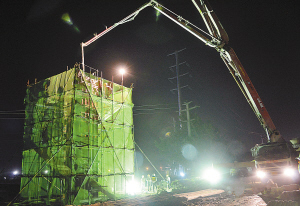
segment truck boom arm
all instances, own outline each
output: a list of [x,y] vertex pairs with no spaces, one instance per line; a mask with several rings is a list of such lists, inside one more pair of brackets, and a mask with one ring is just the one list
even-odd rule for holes
[[271,118],[245,70],[234,51],[228,44],[229,38],[225,30],[221,24],[218,18],[207,1],[208,0],[192,0],[192,1],[202,17],[206,25],[209,32],[210,39],[196,30],[200,30],[188,21],[177,15],[171,12],[155,1],[153,0],[151,2],[151,6],[176,23],[188,31],[199,39],[206,44],[214,48],[219,52],[222,59],[229,70],[234,79],[238,85],[250,106],[254,112],[267,134],[268,140],[272,142],[283,141],[283,140],[280,134],[277,130]]
[[228,44],[229,38],[225,30],[221,24],[217,16],[213,11],[207,0],[191,0],[199,12],[203,19],[209,32],[210,33],[205,32],[182,17],[176,14],[154,0],[150,0],[149,2],[119,22],[108,28],[88,41],[81,44],[82,52],[82,58],[83,70],[84,68],[84,48],[98,39],[119,25],[134,19],[138,14],[142,10],[149,6],[153,7],[155,9],[190,33],[207,45],[216,49],[220,54],[220,55],[231,74],[241,90],[247,101],[257,117],[266,132],[269,142],[273,142],[284,141],[280,134],[277,130],[261,99],[260,98],[249,77],[234,51]]

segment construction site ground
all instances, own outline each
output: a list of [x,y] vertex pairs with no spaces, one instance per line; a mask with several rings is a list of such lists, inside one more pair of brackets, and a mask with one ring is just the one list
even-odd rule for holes
[[102,203],[96,203],[91,205],[108,206],[134,205],[165,206],[194,206],[198,205],[209,206],[237,206],[241,205],[248,206],[279,205],[300,206],[300,198],[299,185],[277,186],[272,182],[266,185],[263,185],[258,182],[254,182],[251,177],[244,177],[242,178],[233,178],[218,185],[211,185],[202,181],[198,181],[182,180],[181,183],[183,187],[181,189],[170,192],[166,192],[164,191],[159,194],[150,193],[146,194],[133,196],[129,198],[113,201],[109,201]]
[[[279,205],[300,206],[300,196],[299,185],[295,184],[291,185],[276,186],[276,184],[271,183],[266,185],[256,182],[250,177],[244,177],[242,178],[230,178],[218,185],[211,185],[201,180],[192,180],[188,179],[178,180],[172,190],[168,192],[164,191],[159,191],[158,193],[150,192],[146,192],[115,201],[98,202],[93,204],[87,204],[85,205],[98,206],[120,206],[126,205],[133,206],[137,205],[156,206],[194,206],[198,205],[209,206],[237,206],[241,205],[248,206],[261,206],[265,205],[272,206]],[[0,189],[0,205],[5,205],[12,200],[14,196],[18,193],[19,185],[13,185],[3,185]]]

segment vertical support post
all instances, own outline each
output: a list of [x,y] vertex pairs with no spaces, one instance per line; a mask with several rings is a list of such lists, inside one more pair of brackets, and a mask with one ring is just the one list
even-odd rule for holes
[[85,68],[84,57],[84,44],[82,41],[81,45],[82,59],[82,64],[83,72],[85,72]]
[[123,96],[123,88],[124,90],[123,85],[123,76],[124,76],[122,72],[122,84],[121,82],[122,90],[122,105],[124,103]]
[[267,128],[265,128],[267,136],[267,141],[270,142],[271,141],[270,138],[269,132]]
[[[123,72],[121,73],[122,77],[121,75],[122,80],[121,84],[122,88],[122,98],[121,103],[122,119],[122,133],[123,145],[124,143],[123,148],[124,148],[123,155],[124,153],[123,159],[123,163],[122,167],[126,166],[125,165],[125,151],[126,146],[125,142],[126,142],[125,138],[124,129],[125,124],[124,119],[124,104],[123,93],[124,89],[123,82],[124,74]],[[124,183],[125,187],[125,193],[127,192],[126,189],[126,179],[127,179],[125,176],[125,185]],[[123,181],[122,183],[123,177],[121,177],[121,187],[123,187]]]
[[[187,119],[187,125],[188,133],[188,137],[191,137],[191,122],[192,120],[190,118],[190,110],[194,109],[200,106],[195,106],[191,108],[190,109],[189,104],[192,102],[185,102],[184,105],[186,105]],[[183,111],[185,111],[184,109]]]
[[182,125],[181,114],[182,110],[181,95],[180,78],[179,66],[178,59],[178,53],[184,50],[186,50],[184,49],[186,48],[182,49],[171,54],[166,55],[169,56],[174,54],[175,56],[176,66],[175,64],[176,68],[176,75],[177,85],[178,101],[178,106],[179,112],[178,110],[179,118],[179,123],[180,129],[182,129]]
[[180,127],[182,127],[181,122],[181,109],[182,111],[181,107],[182,103],[181,105],[181,94],[180,83],[179,72],[178,57],[178,51],[175,51],[176,65],[176,73],[177,83],[178,99],[179,116],[180,122]]
[[111,105],[112,103],[111,108],[112,106],[111,113],[111,125],[112,123],[111,127],[113,135],[112,147],[113,153],[112,152],[113,156],[113,174],[114,182],[113,180],[114,184],[114,198],[116,201],[116,178],[115,174],[116,176],[115,163],[115,154],[116,156],[115,149],[115,135],[114,128],[115,130],[114,125],[114,88],[113,75],[112,78],[112,82],[111,86],[112,90],[112,96]]
[[186,103],[187,117],[187,123],[188,135],[190,138],[191,134],[190,121],[189,104],[191,103],[191,102],[187,102],[189,103]]

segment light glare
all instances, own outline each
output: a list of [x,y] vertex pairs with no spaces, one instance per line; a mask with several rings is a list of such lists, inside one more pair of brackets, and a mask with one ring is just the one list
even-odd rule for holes
[[257,171],[257,175],[259,178],[263,178],[266,177],[266,173],[262,171]]
[[120,74],[123,75],[126,73],[126,70],[123,68],[119,70]]
[[285,168],[284,173],[285,176],[293,176],[295,174],[293,169],[291,168]]
[[217,183],[219,182],[221,178],[221,174],[218,172],[220,171],[218,171],[213,168],[210,168],[206,170],[203,175],[203,178],[209,182],[213,184]]
[[132,180],[128,182],[126,188],[126,190],[127,194],[134,195],[140,192],[140,188],[138,182],[134,180]]

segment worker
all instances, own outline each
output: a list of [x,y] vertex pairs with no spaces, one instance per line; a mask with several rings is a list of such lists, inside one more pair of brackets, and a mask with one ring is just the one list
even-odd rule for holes
[[141,182],[141,190],[143,193],[145,189],[146,179],[144,176],[145,175],[142,175]]
[[149,173],[147,176],[147,181],[146,179],[147,185],[147,191],[150,192],[151,191],[152,183],[151,178]]
[[156,192],[157,188],[156,182],[157,184],[157,179],[154,173],[151,178],[152,182],[152,192]]
[[170,187],[170,177],[167,173],[166,177],[167,189],[167,191]]

